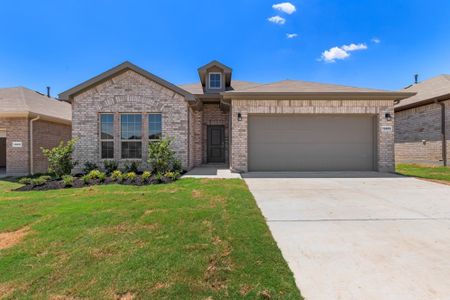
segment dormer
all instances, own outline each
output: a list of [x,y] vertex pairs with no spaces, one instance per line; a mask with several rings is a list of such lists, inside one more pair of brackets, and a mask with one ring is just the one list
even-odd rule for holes
[[204,93],[211,93],[209,94],[219,93],[229,89],[231,84],[232,69],[221,63],[215,60],[214,60],[198,69],[199,76],[203,87]]

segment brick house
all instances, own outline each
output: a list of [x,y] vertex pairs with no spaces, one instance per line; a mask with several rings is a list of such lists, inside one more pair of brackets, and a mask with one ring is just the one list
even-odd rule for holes
[[71,104],[50,98],[35,91],[22,87],[6,88],[0,89],[0,167],[3,175],[12,176],[17,176],[47,172],[48,165],[47,158],[43,156],[41,148],[51,148],[58,145],[61,141],[65,141],[71,139]]
[[74,156],[81,164],[88,161],[101,164],[103,160],[115,160],[121,163],[136,161],[145,166],[149,142],[165,137],[174,138],[174,149],[186,169],[205,164],[226,164],[234,171],[240,172],[255,171],[279,171],[370,170],[389,172],[394,170],[394,101],[409,97],[412,93],[377,90],[289,80],[266,84],[244,81],[232,80],[232,69],[219,62],[213,61],[198,69],[199,83],[177,86],[150,73],[130,63],[126,62],[60,94],[60,98],[71,102],[73,110],[72,136],[78,139]]
[[404,91],[417,93],[416,95],[406,99],[395,105],[396,130],[395,131],[395,145],[396,161],[399,163],[414,163],[432,165],[448,165],[450,161],[448,150],[450,146],[450,75],[441,75],[410,86],[404,89]]

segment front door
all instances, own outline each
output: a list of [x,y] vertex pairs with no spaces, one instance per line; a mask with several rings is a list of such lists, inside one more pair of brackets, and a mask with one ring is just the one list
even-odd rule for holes
[[225,150],[224,129],[224,125],[211,125],[207,127],[207,163],[225,163]]

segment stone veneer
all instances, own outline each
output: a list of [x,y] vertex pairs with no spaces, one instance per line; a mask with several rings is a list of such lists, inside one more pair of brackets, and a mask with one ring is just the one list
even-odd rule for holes
[[[436,103],[430,104],[396,112],[395,115],[396,120],[395,137],[395,154],[397,163],[414,163],[432,165],[443,165],[442,136],[441,122],[442,118],[441,106]],[[450,143],[448,136],[450,132],[450,101],[445,101],[446,113],[446,119],[447,149],[449,149]],[[447,160],[449,163],[449,158],[447,153]]]
[[73,116],[72,133],[73,137],[78,139],[74,153],[74,159],[80,163],[75,172],[79,172],[84,163],[88,161],[103,165],[100,156],[99,125],[99,113],[115,113],[114,131],[115,135],[114,146],[114,159],[122,164],[133,160],[121,160],[120,123],[120,113],[139,113],[143,115],[142,142],[143,147],[142,154],[142,159],[136,160],[144,167],[146,166],[148,143],[148,113],[162,113],[162,126],[163,136],[174,138],[173,147],[182,163],[184,168],[189,168],[193,164],[188,162],[189,142],[194,136],[188,134],[189,129],[188,114],[190,109],[183,96],[144,77],[134,71],[128,70],[77,95],[73,98],[72,109]]
[[[238,172],[248,172],[248,147],[247,143],[248,129],[248,115],[251,114],[351,114],[371,114],[377,117],[378,122],[377,139],[377,170],[381,172],[392,172],[395,170],[394,149],[394,131],[388,132],[381,131],[382,126],[394,126],[394,112],[393,101],[383,100],[232,100],[231,125],[232,129],[231,138],[231,169]],[[392,121],[387,121],[385,117],[385,113],[390,113],[392,117]],[[236,117],[239,111],[242,115],[242,121],[238,121]]]

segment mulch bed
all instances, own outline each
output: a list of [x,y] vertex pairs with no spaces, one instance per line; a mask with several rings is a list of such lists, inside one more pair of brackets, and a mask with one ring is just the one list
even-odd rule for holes
[[25,185],[19,188],[15,189],[15,191],[40,191],[60,189],[79,188],[97,185],[117,184],[128,185],[141,186],[155,184],[163,184],[172,182],[173,180],[169,178],[164,177],[160,180],[155,179],[157,178],[152,177],[147,181],[143,181],[142,178],[138,177],[133,181],[129,180],[125,180],[120,182],[114,181],[109,177],[107,177],[104,182],[100,182],[98,179],[94,180],[90,180],[89,183],[85,183],[81,178],[75,178],[72,186],[65,186],[63,180],[50,180],[45,183],[41,185]]

